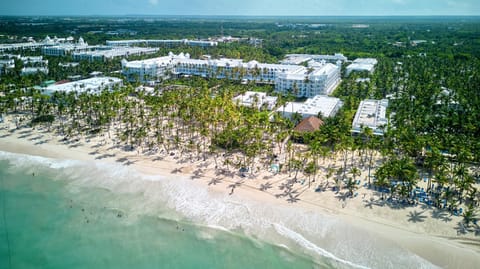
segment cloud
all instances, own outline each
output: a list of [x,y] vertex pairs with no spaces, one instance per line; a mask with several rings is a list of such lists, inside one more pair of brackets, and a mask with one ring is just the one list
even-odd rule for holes
[[152,5],[157,5],[158,4],[158,0],[149,0],[149,3]]

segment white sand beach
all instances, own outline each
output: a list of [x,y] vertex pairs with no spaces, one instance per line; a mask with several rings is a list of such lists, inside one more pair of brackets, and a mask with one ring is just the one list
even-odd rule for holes
[[[368,171],[364,170],[358,178],[362,180],[354,198],[345,196],[348,190],[332,191],[333,179],[327,180],[326,172],[322,170],[310,187],[304,175],[298,175],[299,180],[290,187],[285,187],[285,183],[293,177],[286,173],[280,173],[275,175],[271,172],[263,171],[242,174],[232,169],[219,174],[212,159],[193,161],[179,153],[173,154],[159,153],[151,155],[143,155],[135,151],[125,151],[118,147],[113,140],[109,140],[105,137],[79,138],[75,141],[65,141],[44,129],[23,128],[12,132],[7,117],[4,123],[0,124],[0,150],[2,151],[62,159],[83,160],[112,163],[120,163],[147,175],[179,175],[190,178],[195,186],[226,197],[233,196],[256,201],[272,208],[279,206],[293,208],[300,208],[308,212],[336,215],[344,221],[381,239],[392,242],[442,268],[477,268],[480,263],[480,237],[472,231],[462,234],[458,224],[463,218],[422,204],[406,207],[381,199],[381,195],[375,191],[364,187]],[[340,166],[334,159],[328,159],[320,163],[323,167]],[[322,191],[315,191],[318,186],[325,187]]]

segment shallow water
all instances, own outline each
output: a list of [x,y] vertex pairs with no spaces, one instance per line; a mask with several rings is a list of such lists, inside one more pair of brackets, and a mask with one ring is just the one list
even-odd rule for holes
[[185,179],[142,176],[127,167],[115,164],[50,159],[38,157],[0,152],[0,218],[0,242],[0,268],[273,268],[431,268],[431,264],[392,244],[362,233],[332,217],[270,205],[259,204],[226,195],[215,195]]

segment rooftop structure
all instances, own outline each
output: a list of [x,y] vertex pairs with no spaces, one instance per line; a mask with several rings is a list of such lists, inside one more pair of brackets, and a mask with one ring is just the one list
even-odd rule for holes
[[343,62],[347,61],[348,59],[343,54],[339,53],[335,53],[334,55],[323,55],[301,54],[288,54],[286,55],[284,60],[280,61],[283,64],[292,64],[297,65],[311,60],[318,61],[324,61],[332,63],[337,63],[338,61]]
[[23,67],[21,70],[21,75],[23,76],[32,74],[41,73],[48,74],[49,70],[48,67]]
[[139,81],[148,83],[166,78],[170,75],[195,75],[205,77],[213,77],[275,84],[275,91],[282,93],[291,93],[299,97],[303,96],[310,97],[321,94],[329,94],[336,88],[340,81],[340,68],[333,64],[322,62],[311,62],[309,69],[301,65],[292,65],[260,63],[256,61],[243,62],[241,59],[229,59],[225,58],[217,59],[191,59],[189,53],[185,54],[181,53],[176,55],[170,52],[168,56],[139,61],[122,61],[122,68],[124,73],[129,81]]
[[276,105],[277,97],[271,96],[267,96],[267,94],[263,92],[259,92],[247,91],[246,93],[233,98],[233,102],[237,102],[241,105],[249,107],[257,107],[259,110],[264,105],[267,109],[272,110],[275,105]]
[[346,73],[347,77],[352,71],[366,71],[370,73],[374,73],[373,72],[377,63],[377,60],[373,58],[359,58],[355,60],[346,68]]
[[294,102],[289,102],[275,111],[281,113],[284,117],[291,118],[296,113],[301,114],[302,118],[306,118],[312,116],[318,117],[319,113],[323,118],[335,116],[339,109],[343,106],[343,102],[339,98],[331,97],[323,95],[318,95],[308,99],[304,103]]
[[124,46],[137,46],[141,45],[146,46],[168,46],[166,47],[184,45],[188,46],[211,47],[217,46],[218,42],[215,41],[195,40],[182,39],[178,40],[163,40],[141,39],[137,39],[133,40],[107,40],[106,43],[107,46],[119,47]]
[[117,47],[109,49],[91,51],[77,52],[73,53],[72,56],[74,60],[86,60],[91,61],[100,60],[105,60],[114,58],[119,57],[126,57],[134,55],[143,55],[152,54],[158,51],[158,48],[152,48],[130,47]]
[[322,120],[314,116],[310,116],[310,117],[303,119],[294,129],[294,131],[302,133],[311,132],[317,131],[324,123]]
[[48,46],[53,46],[58,45],[64,43],[68,43],[73,41],[73,37],[61,38],[54,37],[53,39],[48,36],[45,39],[39,42],[35,42],[35,40],[29,38],[29,42],[18,43],[0,44],[0,52],[15,50],[25,50],[27,49],[34,50]]
[[386,112],[388,105],[388,100],[386,99],[378,100],[368,99],[362,101],[359,106],[354,118],[352,125],[352,133],[361,133],[363,127],[367,127],[373,130],[373,135],[383,135],[384,131],[384,127],[387,125],[388,121],[386,114]]
[[[45,46],[41,48],[42,52],[44,55],[53,56],[63,56],[68,55],[74,52],[78,52],[85,51],[95,48],[95,46],[90,46],[84,41],[82,37],[80,37],[77,43],[70,42],[66,43],[62,43],[55,45],[49,46]],[[73,37],[72,40],[73,42]]]
[[68,93],[73,91],[80,92],[91,92],[96,93],[104,89],[112,89],[116,85],[122,85],[122,80],[118,78],[112,77],[93,77],[95,78],[84,79],[73,82],[63,83],[64,84],[51,85],[45,88],[45,93],[50,94],[54,92],[61,91]]

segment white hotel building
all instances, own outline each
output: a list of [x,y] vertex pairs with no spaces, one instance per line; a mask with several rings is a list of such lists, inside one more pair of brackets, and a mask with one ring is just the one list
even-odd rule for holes
[[365,127],[372,129],[374,135],[383,135],[388,123],[387,113],[388,101],[387,99],[377,100],[369,99],[362,100],[357,111],[354,118],[352,125],[352,133],[357,134],[362,132],[362,128]]
[[244,62],[240,59],[210,59],[206,60],[196,59],[190,59],[190,55],[181,53],[178,56],[171,53],[167,56],[139,61],[130,61],[122,60],[122,71],[129,81],[140,81],[146,83],[154,83],[171,75],[195,75],[205,77],[211,77],[253,81],[258,82],[271,83],[275,85],[275,91],[286,94],[289,93],[299,97],[312,97],[316,95],[329,94],[337,87],[340,82],[340,67],[330,63],[310,61],[308,68],[304,66],[300,65],[272,64],[260,63],[256,61]]

